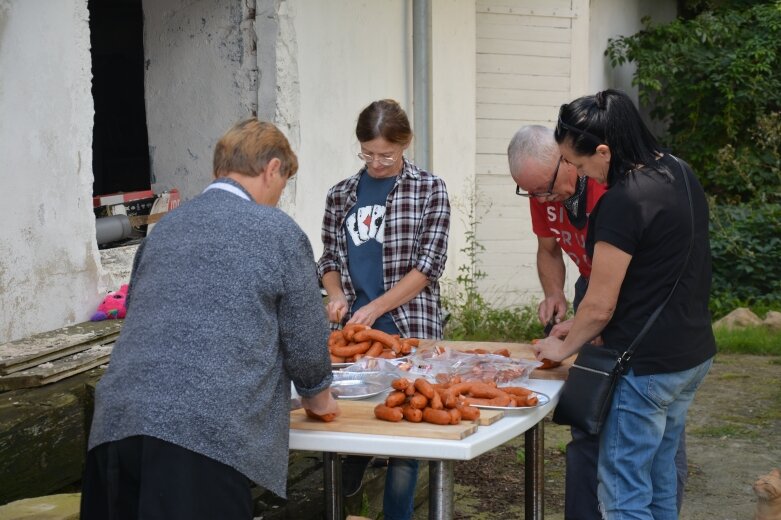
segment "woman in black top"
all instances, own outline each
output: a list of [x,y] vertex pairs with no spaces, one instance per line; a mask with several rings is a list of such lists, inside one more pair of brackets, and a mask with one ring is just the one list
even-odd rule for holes
[[[666,299],[683,267],[680,281],[662,312],[639,344],[626,372],[619,380],[608,417],[600,435],[598,496],[607,518],[677,519],[674,457],[693,395],[707,372],[716,350],[708,304],[711,280],[711,264],[708,231],[708,206],[702,187],[687,164],[664,152],[642,121],[632,101],[622,92],[608,89],[593,96],[585,96],[561,107],[555,134],[564,160],[576,166],[579,172],[609,186],[592,214],[586,249],[592,256],[592,272],[589,287],[567,338],[549,338],[537,344],[537,357],[559,361],[577,352],[581,345],[600,335],[607,345],[619,351],[630,345],[654,310]],[[688,177],[692,196],[691,210],[683,174]]]

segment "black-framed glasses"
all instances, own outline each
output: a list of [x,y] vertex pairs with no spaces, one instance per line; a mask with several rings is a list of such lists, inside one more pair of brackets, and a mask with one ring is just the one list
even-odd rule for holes
[[392,165],[396,161],[396,157],[384,155],[379,155],[375,156],[370,154],[366,154],[359,152],[356,156],[367,164],[371,164],[376,161],[383,166],[388,166]]
[[594,134],[563,122],[561,116],[563,109],[568,105],[564,104],[560,108],[558,116],[556,130],[555,135],[558,136],[562,133],[562,128],[582,135],[599,144],[605,144],[604,140],[600,138]]
[[516,185],[516,195],[523,197],[532,198],[541,197],[545,197],[553,195],[553,191],[557,177],[563,158],[564,157],[560,156],[550,184],[547,190],[543,192],[523,192],[520,190],[520,186]]

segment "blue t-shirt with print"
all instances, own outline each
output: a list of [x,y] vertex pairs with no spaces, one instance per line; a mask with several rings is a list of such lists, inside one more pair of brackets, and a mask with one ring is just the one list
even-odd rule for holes
[[[357,202],[348,214],[345,223],[347,234],[348,268],[351,280],[355,290],[356,298],[351,310],[353,312],[385,293],[382,258],[385,223],[386,200],[398,177],[382,178],[373,178],[365,170],[360,179],[357,190]],[[372,327],[391,334],[397,334],[398,330],[389,313],[385,313],[376,320]]]

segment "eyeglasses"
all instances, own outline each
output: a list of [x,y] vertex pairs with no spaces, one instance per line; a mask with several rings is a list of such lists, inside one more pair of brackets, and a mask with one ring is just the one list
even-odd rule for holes
[[516,195],[523,197],[532,198],[541,197],[545,197],[553,195],[553,191],[554,187],[563,157],[560,156],[550,184],[547,190],[543,192],[521,192],[520,187],[516,185]]
[[371,164],[376,161],[383,166],[389,166],[393,164],[397,159],[396,157],[384,155],[373,156],[372,154],[357,153],[357,157],[363,161],[367,164]]
[[603,139],[600,138],[594,134],[563,122],[561,116],[563,109],[568,105],[564,104],[560,107],[555,134],[557,137],[563,132],[562,128],[570,131],[578,133],[582,135],[599,144],[605,144]]

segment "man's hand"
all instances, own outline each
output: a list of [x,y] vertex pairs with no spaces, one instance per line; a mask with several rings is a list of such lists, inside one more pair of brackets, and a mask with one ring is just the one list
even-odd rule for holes
[[538,314],[540,321],[543,325],[548,323],[553,318],[555,323],[559,323],[566,315],[568,307],[568,304],[564,295],[563,292],[547,297],[539,304],[538,310]]

